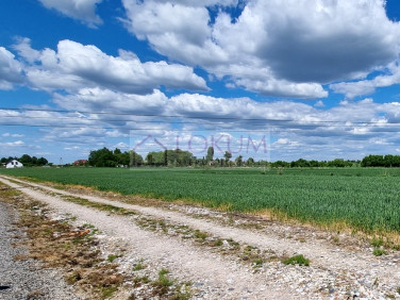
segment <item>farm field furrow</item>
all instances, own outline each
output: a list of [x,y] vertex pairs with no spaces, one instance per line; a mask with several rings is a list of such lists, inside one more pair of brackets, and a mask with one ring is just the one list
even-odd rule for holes
[[264,172],[260,169],[136,169],[70,168],[25,168],[9,170],[1,169],[0,173],[7,175],[23,176],[66,184],[76,184],[95,187],[99,189],[163,199],[167,201],[184,200],[215,208],[220,208],[243,212],[261,212],[266,210],[305,222],[327,225],[342,223],[364,231],[400,231],[400,178],[398,169],[302,169],[284,170],[282,175],[275,170]]

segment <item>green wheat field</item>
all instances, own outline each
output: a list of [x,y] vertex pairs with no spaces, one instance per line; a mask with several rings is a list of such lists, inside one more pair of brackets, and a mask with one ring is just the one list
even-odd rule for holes
[[225,169],[189,169],[145,168],[131,169],[91,168],[44,168],[0,169],[0,174],[29,177],[40,180],[56,182],[62,184],[76,184],[94,187],[103,191],[114,191],[126,195],[138,195],[172,201],[179,199],[209,207],[241,212],[267,212],[312,224],[329,225],[341,223],[366,232],[379,231],[385,232],[400,231],[400,169],[366,168],[320,169],[298,169],[272,170],[239,168]]

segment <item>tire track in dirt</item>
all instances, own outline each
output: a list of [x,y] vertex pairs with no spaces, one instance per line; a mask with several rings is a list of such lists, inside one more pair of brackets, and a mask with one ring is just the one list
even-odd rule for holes
[[[287,287],[275,286],[262,274],[254,274],[242,268],[219,255],[213,254],[194,246],[183,243],[176,239],[148,232],[137,226],[127,217],[112,215],[76,204],[64,201],[58,198],[9,181],[2,176],[0,180],[11,187],[19,190],[30,197],[45,203],[60,212],[69,213],[95,226],[106,234],[129,242],[132,251],[136,254],[151,260],[159,260],[166,264],[173,274],[182,281],[188,281],[206,283],[214,294],[214,299],[239,299],[243,297],[247,299],[302,299],[301,295]],[[33,184],[18,180],[11,180],[34,186]],[[52,192],[61,193],[57,190]],[[42,189],[41,185],[36,185]],[[113,201],[112,205],[117,204]]]

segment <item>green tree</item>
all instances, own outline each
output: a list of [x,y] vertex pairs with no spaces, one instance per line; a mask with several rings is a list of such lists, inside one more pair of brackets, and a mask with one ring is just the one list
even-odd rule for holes
[[93,166],[100,167],[116,167],[118,163],[115,157],[113,152],[105,147],[104,148],[97,150],[91,151],[89,157],[89,164]]
[[207,151],[207,155],[206,158],[207,162],[209,162],[213,161],[214,152],[214,148],[212,147],[208,147]]
[[291,163],[291,167],[298,167],[303,168],[310,167],[310,165],[308,161],[304,159],[301,158],[296,161],[292,161]]
[[132,150],[128,153],[129,152],[124,152],[122,155],[124,159],[124,166],[126,161],[126,165],[130,165],[132,167],[141,166],[143,163],[143,159],[141,155]]
[[334,159],[334,160],[329,162],[328,165],[328,166],[333,167],[346,167],[347,163],[342,159]]
[[28,166],[32,166],[32,159],[30,155],[26,154],[22,155],[19,159],[19,160],[23,165]]
[[148,153],[146,157],[146,161],[147,165],[152,166],[154,163],[153,159],[153,155],[152,153]]
[[226,151],[225,152],[224,157],[227,164],[232,157],[232,154],[230,152]]
[[247,160],[246,164],[248,165],[246,166],[253,167],[255,162],[253,158],[251,157],[250,156]]
[[235,160],[236,165],[239,167],[241,167],[243,163],[243,158],[240,154]]
[[42,157],[40,157],[37,161],[37,165],[39,166],[43,166],[48,164],[48,160],[46,158]]

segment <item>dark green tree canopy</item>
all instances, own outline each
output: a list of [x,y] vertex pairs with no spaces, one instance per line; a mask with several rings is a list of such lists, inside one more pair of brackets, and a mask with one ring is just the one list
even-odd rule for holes
[[91,166],[102,167],[107,167],[130,166],[139,166],[143,164],[143,158],[138,154],[133,151],[125,152],[121,152],[117,147],[113,152],[105,147],[98,150],[91,151],[89,157],[89,163]]

